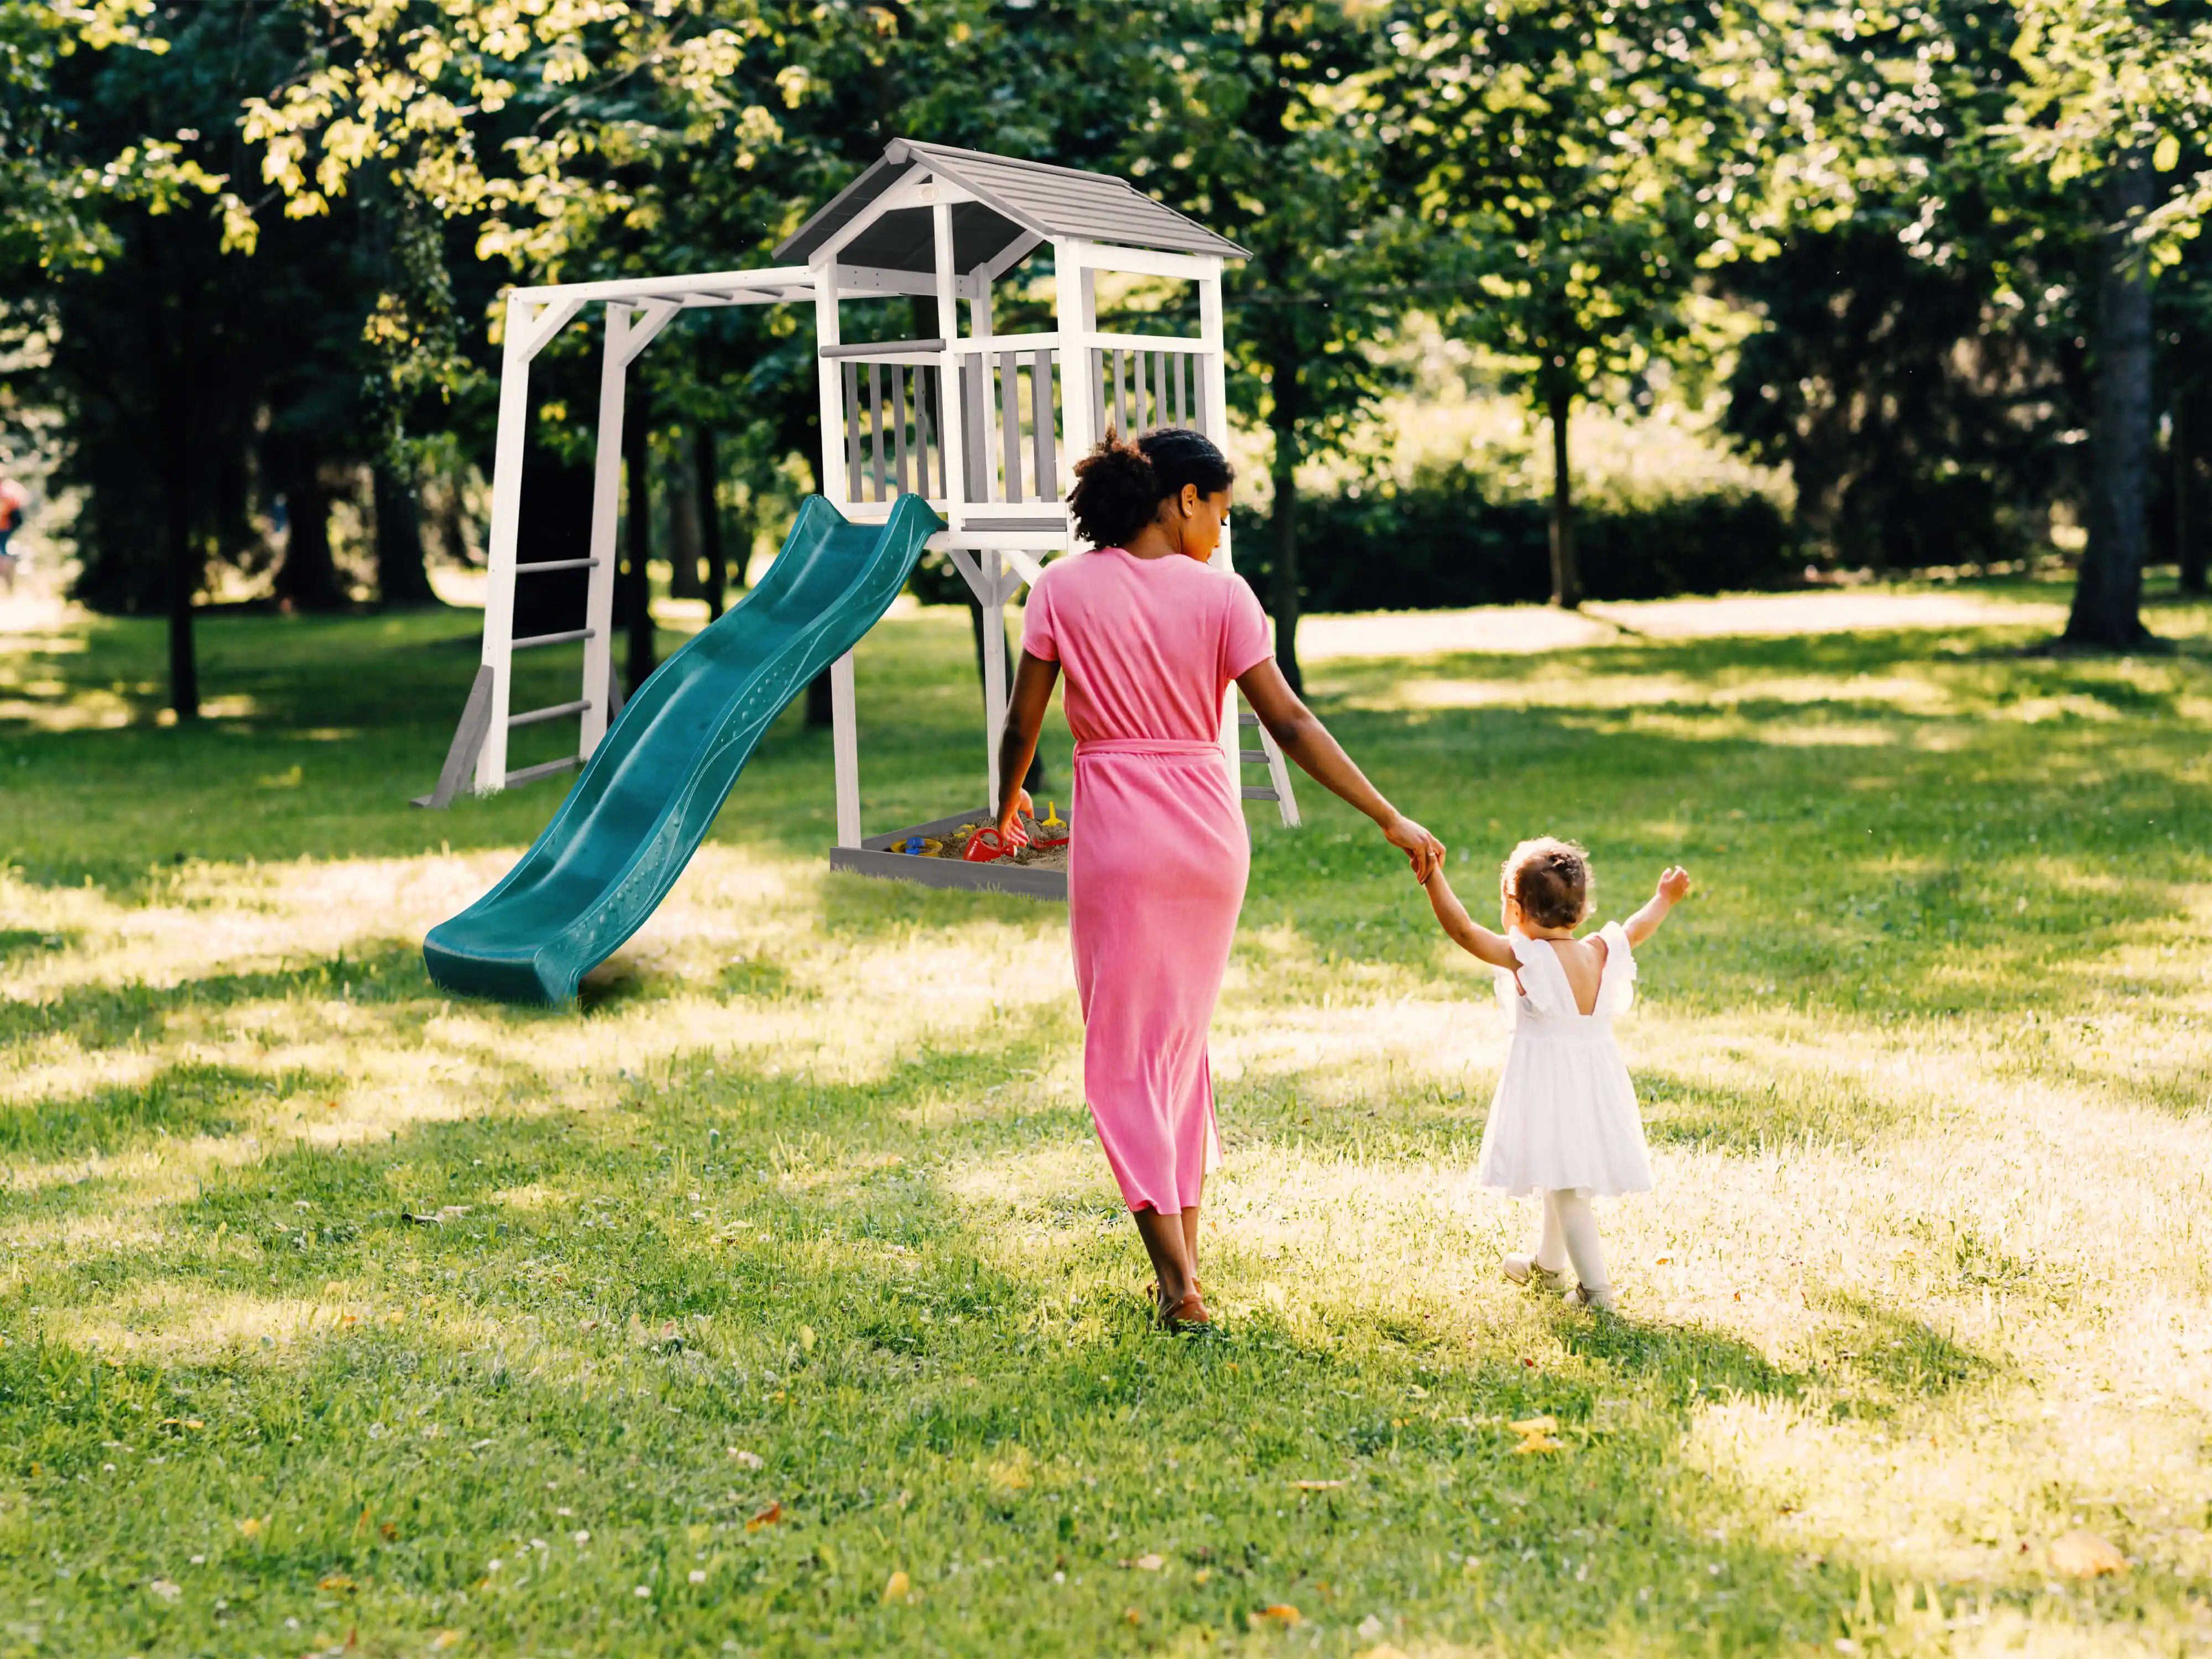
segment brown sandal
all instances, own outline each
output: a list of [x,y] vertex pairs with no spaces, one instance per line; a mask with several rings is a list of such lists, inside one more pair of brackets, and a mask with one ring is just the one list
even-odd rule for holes
[[1162,1326],[1170,1332],[1209,1329],[1212,1323],[1210,1314],[1204,1305],[1200,1291],[1194,1283],[1194,1288],[1177,1302],[1172,1310],[1163,1311],[1160,1316]]

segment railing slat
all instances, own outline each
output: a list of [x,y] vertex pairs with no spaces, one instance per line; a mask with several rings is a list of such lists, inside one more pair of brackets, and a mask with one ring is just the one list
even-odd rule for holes
[[1127,392],[1127,373],[1128,352],[1118,348],[1114,350],[1114,402],[1118,430],[1125,439],[1131,434]]
[[1020,434],[1018,357],[1012,351],[999,355],[1005,499],[1009,504],[1024,501]]
[[989,501],[990,459],[985,441],[987,428],[985,398],[988,393],[988,358],[972,356],[963,362],[961,386],[961,415],[963,422],[964,471],[967,476],[966,491],[969,502],[980,504]]
[[870,435],[872,454],[871,500],[880,502],[886,499],[885,484],[885,456],[882,402],[881,365],[872,362],[868,365],[870,416]]
[[908,429],[908,372],[903,367],[894,365],[892,368],[892,416],[896,442],[895,461],[897,494],[908,493],[910,447]]
[[1040,349],[1034,353],[1031,376],[1033,427],[1033,460],[1037,496],[1041,501],[1055,499],[1059,494],[1056,454],[1054,440],[1054,409],[1052,355],[1048,349]]
[[858,392],[857,365],[848,361],[842,367],[844,393],[848,483],[848,501],[856,501],[861,499],[860,427],[861,411]]
[[1188,360],[1179,354],[1171,354],[1170,360],[1172,367],[1173,384],[1174,419],[1178,428],[1185,425],[1188,420],[1185,387]]
[[1091,371],[1088,380],[1094,394],[1095,411],[1095,430],[1102,434],[1110,425],[1110,397],[1104,377],[1105,354],[1102,349],[1093,348],[1091,351]]

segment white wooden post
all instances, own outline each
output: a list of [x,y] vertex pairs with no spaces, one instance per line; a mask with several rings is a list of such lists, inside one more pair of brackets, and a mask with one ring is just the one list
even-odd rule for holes
[[507,303],[502,341],[502,375],[497,421],[489,548],[489,577],[481,662],[493,672],[489,725],[477,758],[474,786],[480,793],[500,790],[505,783],[507,721],[510,707],[512,645],[520,503],[529,411],[529,365],[534,352],[532,309],[527,301],[511,295]]
[[849,505],[846,464],[846,420],[838,362],[822,349],[842,344],[834,259],[820,258],[815,264],[815,312],[817,338],[817,380],[820,404],[821,462],[817,479],[825,498],[840,507]]
[[610,301],[605,310],[589,555],[595,563],[588,574],[581,697],[588,702],[580,720],[580,753],[588,759],[608,726],[612,681],[612,618],[628,357],[626,349],[632,318],[629,306]]
[[838,845],[859,848],[862,837],[859,788],[854,653],[848,651],[835,661],[830,669],[833,717],[833,766],[835,774]]
[[[842,344],[834,258],[817,261],[815,299],[822,453],[817,478],[826,499],[842,507],[850,505],[845,458],[847,419],[838,360],[823,354],[821,349]],[[830,665],[833,762],[837,845],[857,848],[862,839],[859,777],[854,655],[849,651]]]
[[939,336],[946,343],[939,380],[943,392],[940,438],[948,484],[946,516],[951,533],[957,539],[963,527],[966,501],[965,417],[961,370],[962,355],[951,349],[960,335],[951,204],[939,199],[933,204],[936,290]]
[[981,560],[988,598],[982,599],[981,617],[986,718],[988,799],[989,807],[994,811],[1000,798],[1000,738],[1006,720],[1008,690],[1006,678],[1005,582],[1002,577],[1003,562],[999,550],[984,550]]
[[1091,272],[1083,265],[1079,243],[1057,237],[1052,242],[1054,263],[1056,319],[1059,334],[1060,384],[1063,436],[1060,492],[1064,496],[1073,486],[1073,467],[1097,441],[1091,416],[1095,395],[1091,379],[1091,353],[1085,340],[1092,315]]
[[[1206,428],[1216,443],[1225,447],[1227,434],[1225,386],[1225,342],[1221,283],[1221,261],[1214,259],[1210,272],[1198,281],[1200,315],[1200,384],[1197,393],[1205,411]],[[1233,685],[1224,690],[1220,720],[1220,737],[1224,761],[1232,799],[1241,801],[1243,781],[1240,755],[1241,733],[1237,715],[1236,691]],[[1224,573],[1233,572],[1232,538],[1225,523],[1216,558]]]

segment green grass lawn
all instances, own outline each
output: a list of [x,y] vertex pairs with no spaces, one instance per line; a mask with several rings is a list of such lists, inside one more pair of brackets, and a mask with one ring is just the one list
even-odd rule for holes
[[[474,617],[207,620],[201,631],[210,720],[161,726],[159,625],[77,620],[0,642],[0,1656],[240,1655],[2185,1653],[2212,1645],[2212,614],[2168,604],[2154,618],[2181,651],[2126,662],[2021,657],[2027,624],[1620,642],[1549,653],[1322,661],[1316,702],[1381,785],[1452,844],[1471,897],[1514,839],[1552,830],[1591,847],[1607,916],[1632,909],[1664,861],[1687,862],[1700,888],[1643,956],[1640,1012],[1623,1030],[1653,1139],[1658,1191],[1601,1207],[1624,1316],[1594,1321],[1509,1287],[1495,1264],[1528,1220],[1470,1175],[1503,1033],[1486,975],[1443,943],[1398,861],[1354,816],[1306,787],[1304,830],[1255,823],[1253,884],[1215,1035],[1227,1160],[1207,1194],[1206,1275],[1220,1333],[1170,1340],[1147,1329],[1141,1255],[1087,1125],[1062,910],[828,876],[830,743],[786,716],[665,908],[566,1012],[451,1002],[422,974],[421,934],[495,879],[555,806],[557,783],[421,813],[474,666]],[[860,653],[864,789],[871,831],[978,805],[984,756],[965,616],[928,611],[886,623]],[[2056,1541],[2080,1528],[2110,1540],[2127,1570],[2081,1577]],[[1556,1418],[1559,1449],[1522,1455],[1511,1421]],[[570,696],[558,665],[532,664],[519,701]]]

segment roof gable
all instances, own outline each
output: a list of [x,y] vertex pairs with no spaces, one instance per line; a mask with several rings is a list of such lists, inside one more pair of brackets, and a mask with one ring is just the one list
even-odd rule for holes
[[[964,271],[988,262],[1023,238],[1061,236],[1161,251],[1242,258],[1247,251],[1115,177],[944,146],[895,139],[878,161],[777,247],[778,262],[805,262],[836,234],[870,215],[882,197],[919,169],[960,186],[977,198],[954,209],[955,263]],[[934,269],[933,243],[927,209],[890,209],[860,231],[840,254],[839,262],[909,271]]]

